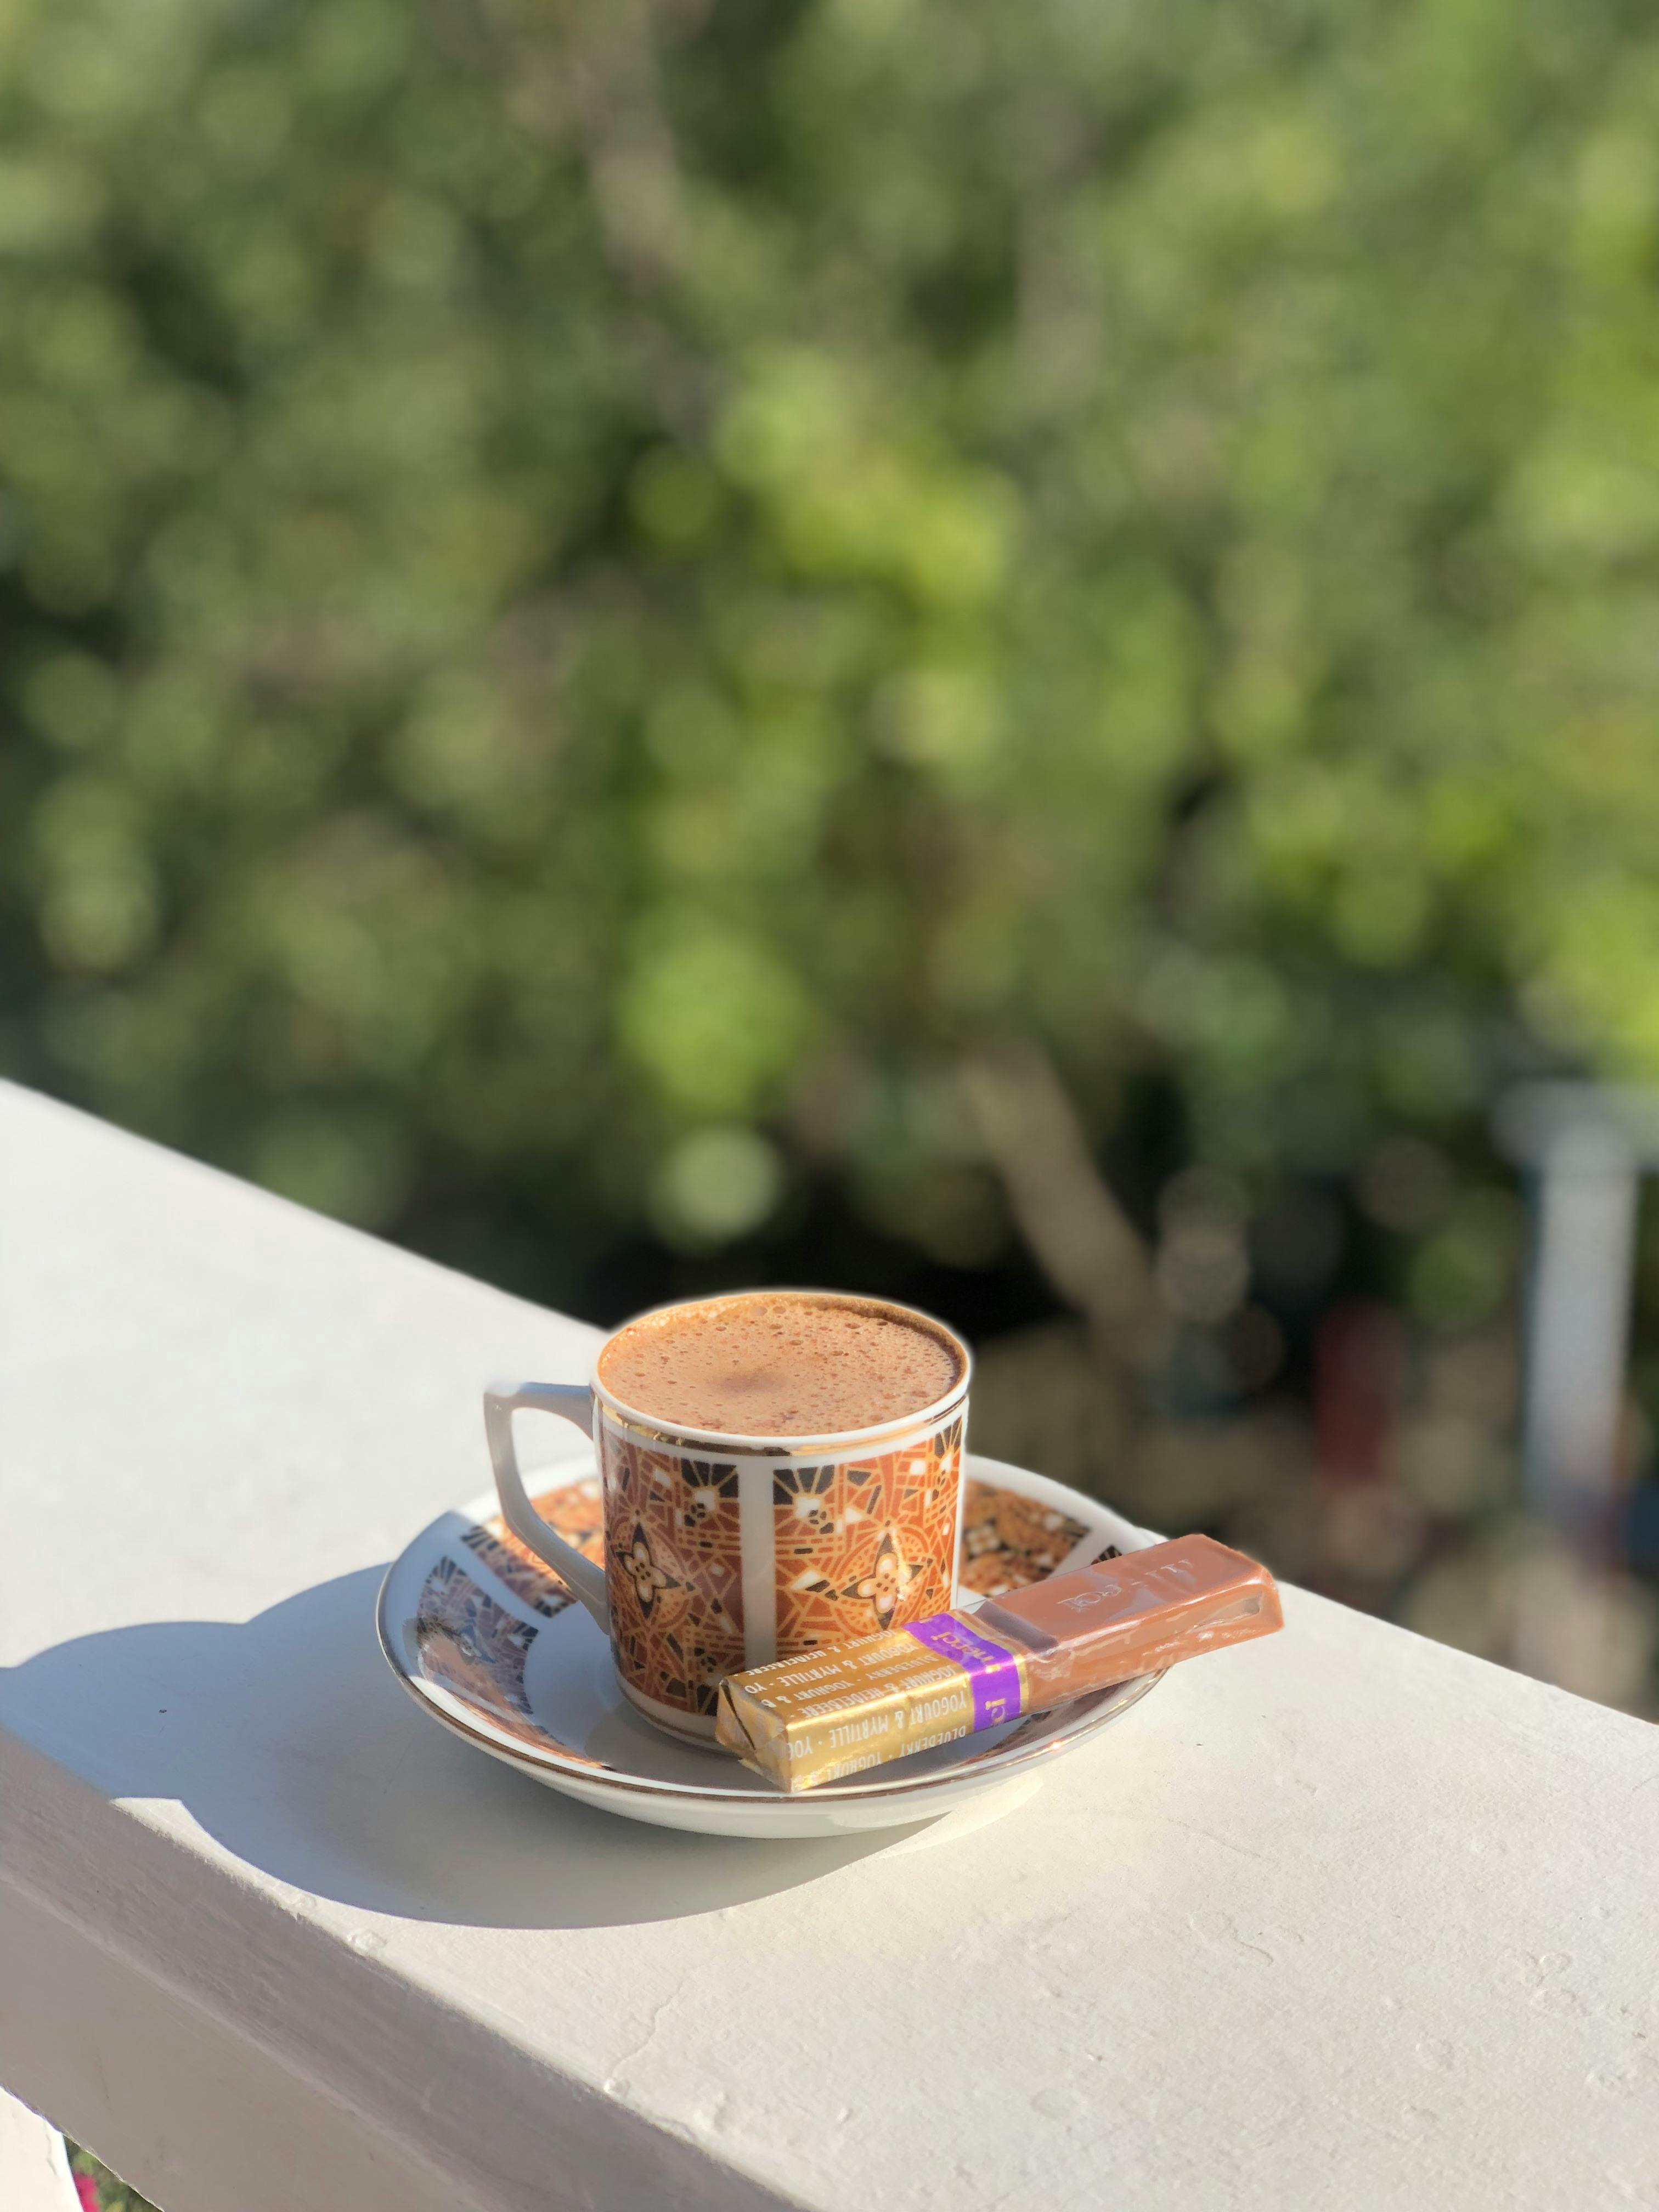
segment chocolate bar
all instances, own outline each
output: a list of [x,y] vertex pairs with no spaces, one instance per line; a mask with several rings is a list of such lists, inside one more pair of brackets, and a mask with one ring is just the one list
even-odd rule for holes
[[1280,1628],[1283,1620],[1276,1586],[1265,1568],[1206,1537],[1190,1535],[1036,1583],[970,1610],[948,1612],[884,1633],[732,1674],[721,1685],[717,1715],[718,1741],[786,1790],[804,1790]]

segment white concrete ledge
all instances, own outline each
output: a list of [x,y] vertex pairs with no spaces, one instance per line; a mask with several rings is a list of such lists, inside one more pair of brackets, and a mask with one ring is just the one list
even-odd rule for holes
[[672,1836],[584,1812],[447,1740],[398,1692],[376,1653],[369,1611],[380,1565],[428,1517],[485,1486],[477,1388],[496,1369],[574,1376],[589,1334],[18,1091],[0,1088],[0,2078],[176,2212],[507,2212],[507,2208],[807,2205],[830,2212],[991,2212],[991,2207],[1261,2208],[1659,2205],[1659,1735],[1638,1724],[1292,1591],[1284,1637],[1186,1669],[1006,1819],[966,1833],[783,1846]]
[[0,2090],[0,2204],[8,2212],[79,2212],[79,2200],[64,2142],[59,2132],[15,2099]]

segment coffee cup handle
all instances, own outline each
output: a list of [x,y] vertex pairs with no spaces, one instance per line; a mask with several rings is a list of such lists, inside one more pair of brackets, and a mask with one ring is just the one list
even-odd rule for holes
[[592,1395],[586,1385],[498,1382],[486,1389],[483,1399],[485,1426],[495,1483],[505,1522],[515,1536],[552,1568],[603,1628],[610,1630],[605,1573],[548,1525],[530,1503],[518,1463],[513,1432],[513,1415],[520,1407],[559,1414],[592,1437],[593,1412]]

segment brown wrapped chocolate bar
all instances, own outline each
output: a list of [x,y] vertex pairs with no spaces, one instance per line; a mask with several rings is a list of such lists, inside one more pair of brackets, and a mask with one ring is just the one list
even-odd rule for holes
[[1204,1536],[1164,1543],[1032,1585],[969,1611],[945,1613],[886,1633],[732,1675],[721,1686],[717,1719],[719,1742],[788,1791],[809,1788],[1280,1628],[1283,1620],[1275,1583],[1264,1568]]

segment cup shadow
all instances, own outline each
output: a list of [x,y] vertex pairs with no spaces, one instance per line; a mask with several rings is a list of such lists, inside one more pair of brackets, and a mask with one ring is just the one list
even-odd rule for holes
[[0,1722],[110,1796],[176,1799],[209,1834],[242,1860],[294,1887],[357,1908],[420,1920],[486,1927],[569,1928],[633,1924],[696,1917],[811,1882],[875,1851],[902,1844],[929,1823],[841,1838],[781,1842],[720,1838],[650,1827],[575,1803],[458,1741],[422,1715],[393,1679],[377,1646],[373,1613],[383,1569],[373,1566],[310,1587],[242,1624],[164,1620],[70,1639],[0,1674]]

